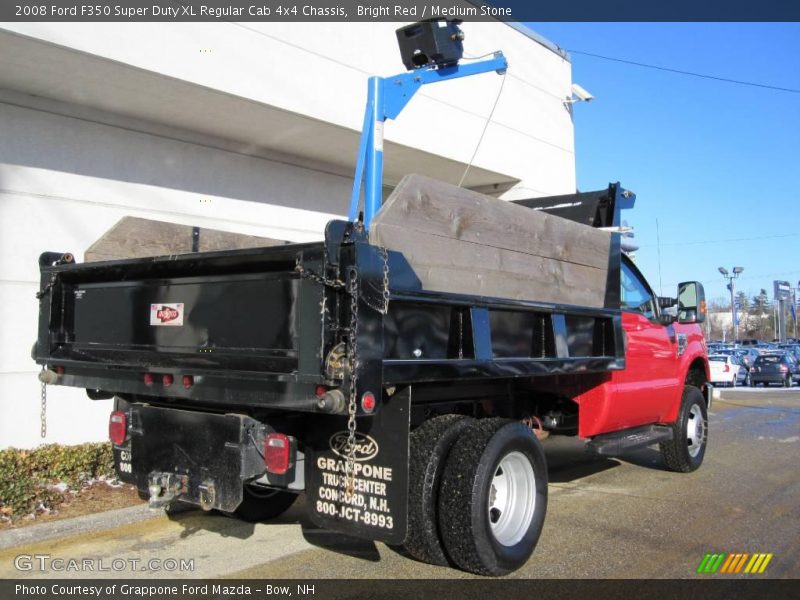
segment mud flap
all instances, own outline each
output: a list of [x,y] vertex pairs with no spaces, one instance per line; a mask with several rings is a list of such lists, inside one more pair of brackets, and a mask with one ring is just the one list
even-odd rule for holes
[[347,417],[318,416],[309,430],[306,487],[310,517],[316,525],[358,537],[398,544],[402,543],[406,536],[407,525],[410,389],[405,389],[390,397],[385,397],[379,411],[375,416],[357,418],[355,469],[355,492],[349,500],[345,498],[345,446],[347,439]]

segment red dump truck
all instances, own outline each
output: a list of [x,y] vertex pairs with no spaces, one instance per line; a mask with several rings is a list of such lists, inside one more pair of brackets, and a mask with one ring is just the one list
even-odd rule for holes
[[[616,183],[596,192],[506,202],[421,177],[408,176],[381,208],[380,202],[349,220],[329,222],[322,242],[76,264],[71,253],[42,253],[38,340],[33,353],[44,383],[85,388],[91,399],[115,398],[109,425],[117,472],[156,507],[180,501],[258,521],[280,515],[303,492],[311,519],[320,527],[401,546],[416,559],[497,576],[521,567],[534,550],[545,520],[549,476],[541,441],[545,433],[581,437],[589,451],[608,456],[658,443],[667,469],[687,473],[702,465],[708,435],[707,412],[712,396],[701,324],[706,309],[700,283],[681,283],[674,298],[659,298],[620,247],[619,214],[635,197]],[[377,122],[400,111],[372,100],[365,119],[367,180],[380,163]],[[439,80],[461,68],[450,56],[428,65],[413,50],[412,79],[390,78],[391,89],[417,85],[429,72]],[[412,49],[421,30],[397,34]]]

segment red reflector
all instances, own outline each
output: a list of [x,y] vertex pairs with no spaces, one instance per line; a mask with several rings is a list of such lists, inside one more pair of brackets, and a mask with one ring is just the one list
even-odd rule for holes
[[65,367],[61,366],[57,366],[56,369],[56,373],[59,375],[63,375],[65,372]]
[[116,445],[120,445],[124,443],[127,435],[127,421],[125,413],[120,411],[115,411],[111,413],[109,420],[109,439]]
[[265,441],[264,450],[264,457],[266,470],[270,473],[280,475],[284,474],[288,471],[290,464],[290,440],[285,434],[277,433],[269,433]]
[[724,372],[729,372],[730,370],[730,368],[728,364],[725,364],[724,367]]
[[366,412],[372,412],[375,408],[376,404],[375,395],[371,392],[365,392],[362,396],[361,401],[361,405],[362,409]]
[[328,391],[326,387],[322,385],[318,385],[315,390],[315,394],[318,398],[322,398],[327,392]]
[[164,374],[162,378],[162,382],[164,386],[170,386],[173,382],[173,376],[169,374]]
[[193,376],[189,375],[184,375],[182,379],[183,385],[185,389],[188,389],[192,387],[194,382],[193,380]]
[[154,382],[154,378],[152,374],[150,373],[145,373],[143,377],[144,384],[148,386],[152,386]]

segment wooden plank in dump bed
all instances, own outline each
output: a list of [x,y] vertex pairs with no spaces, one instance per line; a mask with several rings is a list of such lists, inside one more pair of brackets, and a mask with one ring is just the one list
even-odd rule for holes
[[402,253],[425,290],[499,297],[602,308],[605,302],[612,234],[591,227],[418,175],[408,175],[402,180],[372,221],[369,238],[371,243]]
[[[192,252],[193,236],[193,228],[189,226],[127,216],[126,215],[85,251],[84,259],[87,262],[183,254]],[[281,240],[233,233],[210,229],[200,228],[198,251],[213,251],[272,246],[288,243]]]

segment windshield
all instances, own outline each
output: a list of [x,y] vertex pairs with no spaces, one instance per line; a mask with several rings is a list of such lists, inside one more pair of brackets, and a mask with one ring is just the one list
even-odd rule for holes
[[781,357],[776,355],[770,356],[762,356],[757,359],[755,363],[762,364],[773,364],[777,363],[781,361]]

